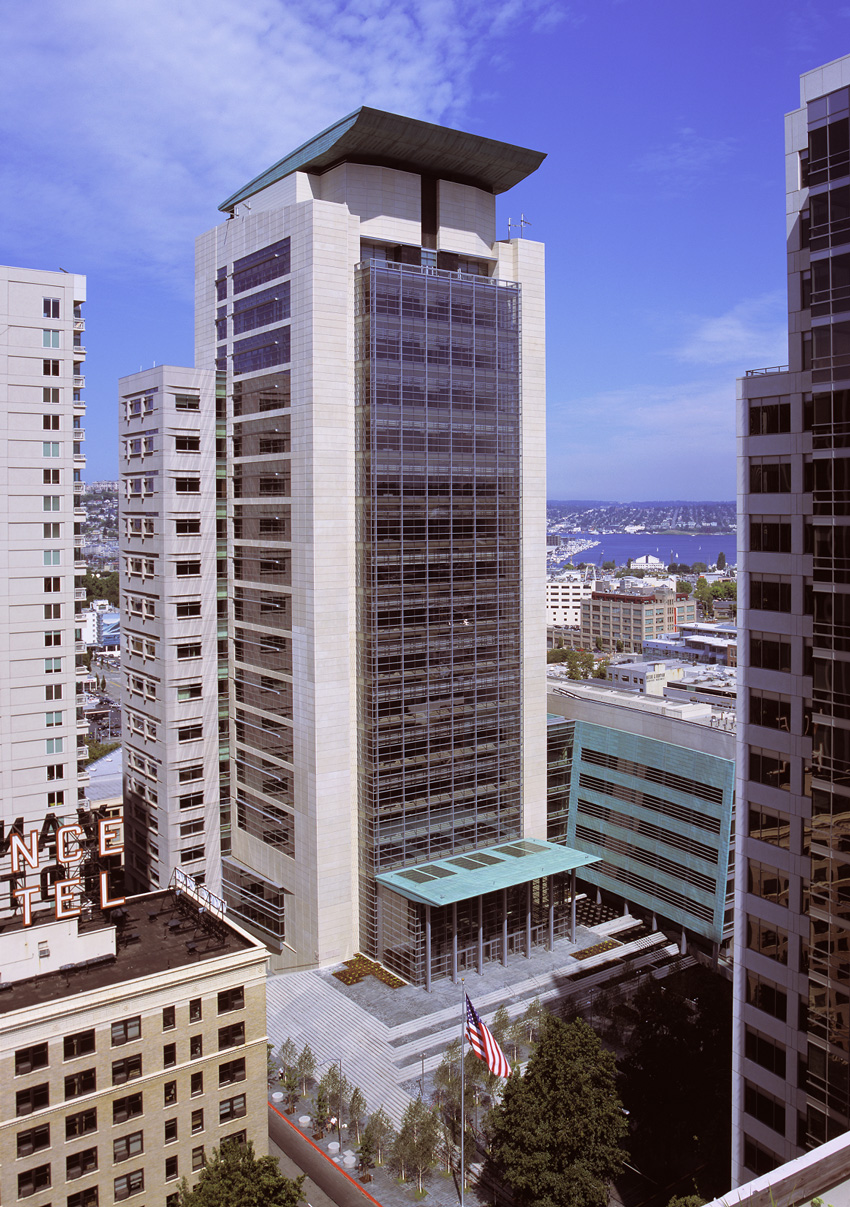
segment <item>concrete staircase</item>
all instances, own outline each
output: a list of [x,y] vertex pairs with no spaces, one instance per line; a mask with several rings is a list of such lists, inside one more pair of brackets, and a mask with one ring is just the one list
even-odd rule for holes
[[[370,1113],[382,1105],[397,1127],[411,1099],[403,1086],[419,1077],[423,1059],[426,1074],[437,1067],[448,1044],[460,1035],[460,1005],[441,1008],[394,1026],[387,1025],[335,988],[324,973],[310,971],[272,976],[268,982],[268,1036],[276,1049],[287,1036],[301,1049],[308,1042],[318,1062],[317,1076],[341,1056],[345,1077],[365,1095]],[[551,1003],[568,995],[583,1005],[597,989],[621,972],[663,975],[693,962],[687,957],[679,957],[678,947],[659,932],[624,939],[621,946],[581,961],[568,959],[564,966],[503,985],[486,993],[471,988],[477,1011],[488,1023],[502,1004],[515,1020],[534,998]],[[635,928],[633,918],[605,924],[605,933],[611,936]]]

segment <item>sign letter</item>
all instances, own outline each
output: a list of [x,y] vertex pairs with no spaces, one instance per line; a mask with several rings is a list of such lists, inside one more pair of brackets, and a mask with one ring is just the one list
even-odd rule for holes
[[109,893],[108,872],[102,872],[100,878],[101,894],[100,892],[101,904],[101,908],[106,909],[124,905],[126,898],[122,897],[110,900]]
[[74,837],[81,840],[85,835],[82,827],[78,825],[67,825],[59,828],[57,835],[57,860],[61,865],[77,863],[83,860],[85,853],[79,845],[75,850],[67,840]]
[[67,880],[55,882],[56,918],[61,919],[71,918],[79,915],[81,911],[79,901],[76,895],[82,885],[80,877]]
[[123,821],[120,817],[99,820],[99,856],[124,854]]
[[14,891],[14,897],[22,902],[23,906],[23,926],[30,926],[32,923],[32,902],[33,898],[40,890],[35,887],[27,887],[29,888],[18,889]]
[[39,861],[38,844],[39,831],[33,829],[28,832],[28,845],[20,835],[16,833],[10,834],[11,870],[12,874],[20,872],[20,858],[22,857],[31,869],[37,869]]

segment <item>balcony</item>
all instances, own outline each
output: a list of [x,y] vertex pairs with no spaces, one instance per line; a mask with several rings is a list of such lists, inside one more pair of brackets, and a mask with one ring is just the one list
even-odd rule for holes
[[87,516],[87,512],[85,508],[79,507],[75,507],[74,511],[74,515],[76,518],[85,519]]
[[83,560],[75,560],[74,565],[75,571],[81,571],[85,572],[87,569],[87,562]]
[[90,783],[90,775],[87,768],[78,767],[77,778],[77,782],[78,786],[83,787]]
[[77,747],[76,756],[78,760],[83,760],[87,759],[89,754],[87,745],[84,744]]
[[73,385],[77,388],[81,388],[85,387],[85,376],[79,375],[75,375],[73,381]]
[[82,344],[74,343],[72,349],[72,350],[75,355],[84,356],[86,355],[86,348]]
[[81,331],[85,330],[85,320],[80,318],[75,318],[73,324],[73,331]]
[[72,436],[73,440],[78,441],[85,440],[86,436],[85,429],[81,428],[74,427],[72,430]]
[[73,490],[74,494],[80,494],[84,493],[85,489],[85,484],[81,482],[73,482]]
[[87,651],[87,644],[83,641],[75,642],[75,654],[85,654]]
[[83,588],[75,588],[74,593],[74,597],[75,601],[85,601],[87,594],[86,590],[83,586]]

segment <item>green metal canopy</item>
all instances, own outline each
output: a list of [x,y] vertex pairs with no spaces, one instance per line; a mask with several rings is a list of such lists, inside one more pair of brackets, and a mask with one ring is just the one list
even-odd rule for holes
[[433,861],[428,863],[377,875],[376,882],[413,901],[432,906],[444,906],[555,874],[569,872],[599,861],[600,857],[536,838],[518,840]]
[[226,213],[262,189],[295,171],[302,171],[320,174],[345,161],[391,167],[471,185],[495,194],[506,191],[537,169],[545,157],[544,153],[368,107],[361,107],[307,142],[241,188],[218,207]]

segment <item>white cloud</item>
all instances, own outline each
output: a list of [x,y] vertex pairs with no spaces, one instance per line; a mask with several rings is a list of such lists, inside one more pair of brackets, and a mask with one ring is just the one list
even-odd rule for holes
[[550,394],[548,409],[548,470],[547,495],[551,498],[735,498],[735,381],[722,379],[665,387],[640,386],[560,401]]
[[668,185],[686,185],[731,156],[736,140],[729,138],[711,138],[701,135],[694,128],[682,127],[675,137],[665,144],[654,147],[639,156],[631,166],[643,173],[652,173],[654,177]]
[[502,0],[490,5],[486,0],[314,0],[308,5],[283,0],[141,0],[121,4],[112,0],[42,0],[38,3],[9,5],[4,11],[3,71],[0,75],[0,139],[6,145],[0,171],[6,245],[37,256],[47,233],[60,229],[74,267],[90,271],[95,264],[160,271],[186,256],[195,235],[218,220],[216,205],[239,186],[311,136],[363,103],[448,124],[459,121],[467,105],[473,68],[516,23],[555,20],[560,8],[548,0]]
[[684,342],[673,352],[677,359],[686,363],[704,365],[735,365],[740,373],[748,368],[787,363],[787,324],[785,295],[781,292],[772,292],[754,298],[744,299],[721,315],[693,319],[688,322],[690,330]]

